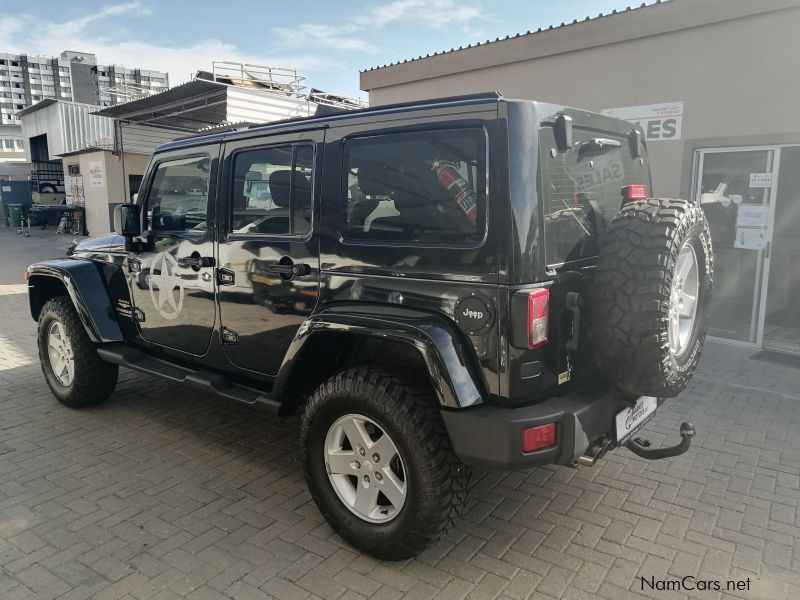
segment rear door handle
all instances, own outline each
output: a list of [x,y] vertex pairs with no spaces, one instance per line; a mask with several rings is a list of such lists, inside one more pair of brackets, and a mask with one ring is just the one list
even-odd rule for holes
[[195,268],[201,268],[212,267],[215,265],[215,261],[214,257],[191,256],[178,259],[178,263],[183,266],[187,266]]
[[303,263],[292,264],[294,263],[273,263],[267,266],[268,272],[279,274],[286,279],[290,279],[296,277],[308,275],[311,271],[311,266]]

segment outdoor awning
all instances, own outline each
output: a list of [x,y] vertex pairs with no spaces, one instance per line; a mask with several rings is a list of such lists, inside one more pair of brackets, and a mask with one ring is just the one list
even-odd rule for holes
[[205,127],[217,125],[226,121],[227,115],[227,86],[211,81],[197,79],[157,94],[125,103],[104,108],[93,114],[112,118],[124,123],[153,125],[186,132],[195,132]]

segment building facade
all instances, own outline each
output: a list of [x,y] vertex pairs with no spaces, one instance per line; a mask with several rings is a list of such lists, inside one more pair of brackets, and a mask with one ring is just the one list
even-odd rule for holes
[[110,106],[128,101],[133,98],[163,91],[169,88],[168,74],[157,71],[100,64],[94,54],[83,52],[65,51],[58,57],[31,56],[24,54],[0,53],[0,161],[24,161],[25,157],[19,112],[43,100],[61,100],[99,106]]
[[645,129],[653,173],[653,190],[656,195],[694,198],[702,203],[710,223],[716,258],[714,295],[710,335],[739,344],[800,352],[800,304],[795,299],[800,289],[800,116],[796,106],[800,91],[800,35],[800,0],[671,0],[530,32],[361,72],[361,88],[369,93],[371,106],[390,103],[497,90],[511,98],[527,98],[586,108],[639,123]]

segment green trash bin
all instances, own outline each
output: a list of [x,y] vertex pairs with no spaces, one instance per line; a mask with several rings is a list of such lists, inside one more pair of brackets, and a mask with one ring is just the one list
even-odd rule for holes
[[8,212],[8,219],[9,227],[17,228],[21,227],[22,213],[22,204],[7,204]]

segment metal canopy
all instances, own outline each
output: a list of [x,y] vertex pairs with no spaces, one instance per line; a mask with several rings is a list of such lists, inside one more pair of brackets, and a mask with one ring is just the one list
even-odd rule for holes
[[196,79],[158,94],[129,102],[104,108],[94,113],[100,116],[110,117],[122,123],[149,125],[193,133],[203,128],[218,125],[225,122],[227,117],[227,85],[200,79]]

